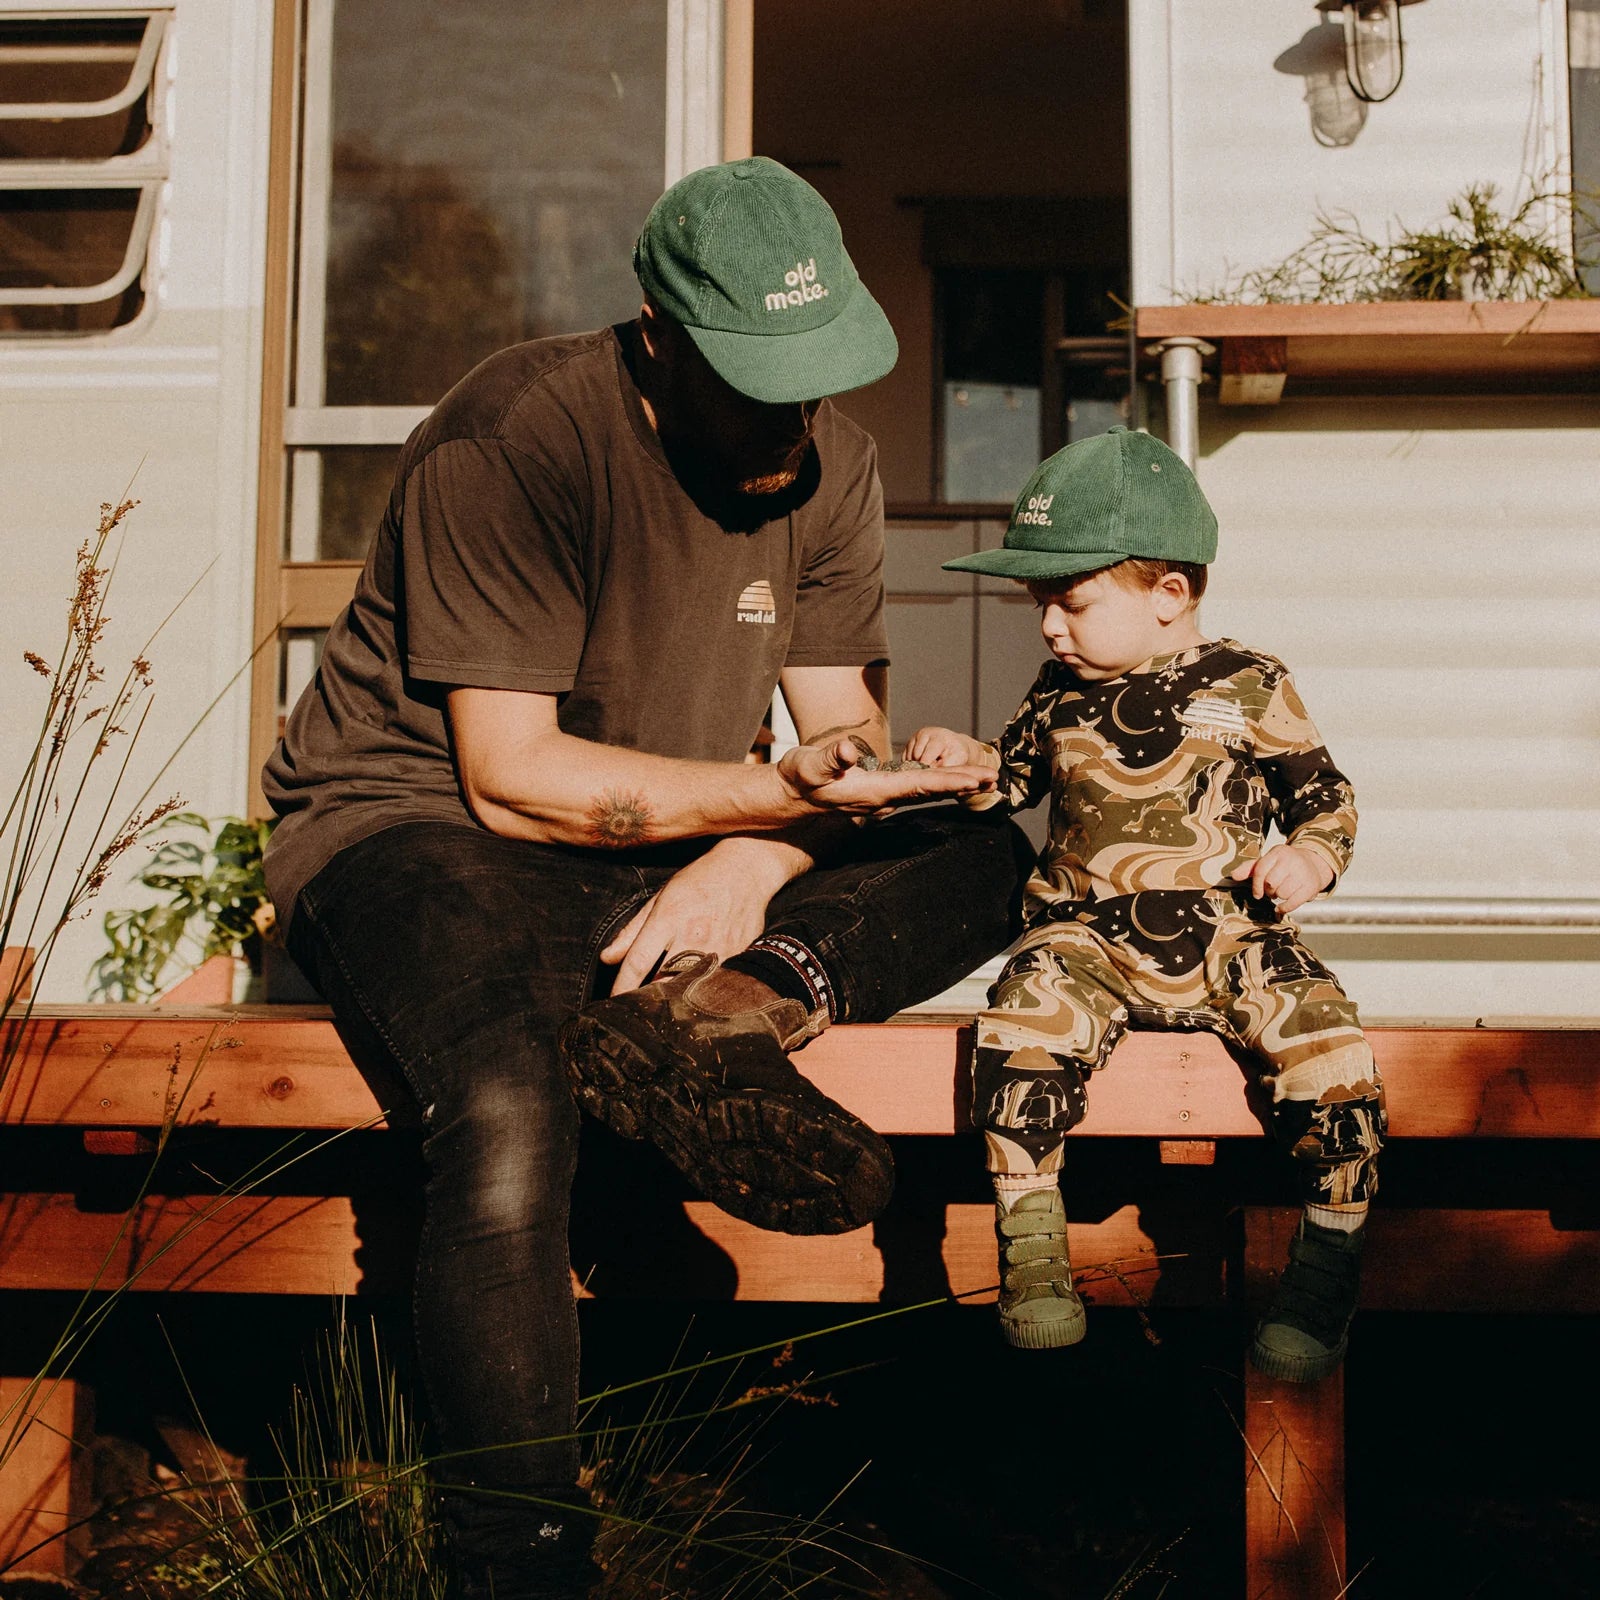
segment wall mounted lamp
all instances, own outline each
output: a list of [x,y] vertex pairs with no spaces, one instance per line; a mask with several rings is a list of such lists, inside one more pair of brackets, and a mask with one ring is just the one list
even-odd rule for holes
[[1379,103],[1388,99],[1397,91],[1403,78],[1405,53],[1402,18],[1403,7],[1422,0],[1318,0],[1318,11],[1339,14],[1343,26],[1345,76],[1354,95],[1365,103]]

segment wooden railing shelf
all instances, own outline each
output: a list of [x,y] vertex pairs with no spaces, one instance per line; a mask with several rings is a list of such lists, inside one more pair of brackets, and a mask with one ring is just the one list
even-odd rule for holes
[[1585,389],[1600,387],[1600,302],[1600,298],[1527,302],[1390,302],[1338,305],[1245,305],[1201,304],[1143,307],[1135,314],[1138,339],[1153,342],[1178,337],[1199,338],[1218,345],[1219,399],[1225,404],[1269,404],[1282,394],[1285,380],[1331,385],[1493,390],[1538,387]]

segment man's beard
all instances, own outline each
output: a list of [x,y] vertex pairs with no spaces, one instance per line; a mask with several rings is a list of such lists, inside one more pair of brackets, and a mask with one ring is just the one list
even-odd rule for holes
[[805,435],[795,443],[788,456],[777,466],[761,472],[741,472],[735,464],[734,477],[737,492],[742,495],[756,497],[774,494],[790,489],[797,482],[811,445],[811,435],[809,427]]
[[776,471],[739,479],[736,484],[737,492],[742,495],[755,497],[775,494],[792,487],[798,479],[804,452],[800,452],[791,463]]

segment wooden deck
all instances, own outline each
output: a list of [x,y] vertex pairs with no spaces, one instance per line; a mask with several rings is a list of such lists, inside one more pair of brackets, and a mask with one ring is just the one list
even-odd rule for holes
[[[234,1128],[339,1129],[367,1123],[379,1113],[372,1095],[346,1055],[323,1007],[40,1006],[25,1031],[16,1067],[0,1094],[0,1125],[155,1129],[181,1093],[178,1124]],[[1368,1030],[1386,1078],[1392,1134],[1405,1138],[1600,1138],[1600,1024],[1478,1025],[1421,1022]],[[917,1016],[877,1025],[843,1025],[830,1030],[795,1057],[799,1067],[821,1088],[888,1135],[948,1135],[968,1128],[962,1018]],[[1262,1132],[1245,1101],[1242,1072],[1218,1039],[1208,1034],[1137,1032],[1127,1035],[1095,1082],[1088,1117],[1072,1137],[1235,1138]]]
[[[319,1008],[38,1007],[26,1028],[15,1069],[0,1095],[0,1126],[108,1153],[136,1153],[167,1125],[177,1140],[268,1131],[305,1142],[386,1140],[377,1105]],[[85,1207],[70,1187],[0,1180],[0,1290],[80,1289],[90,1285],[164,1291],[345,1294],[404,1288],[410,1224],[395,1196],[332,1183],[320,1192],[153,1193],[134,1215]],[[845,1302],[900,1298],[908,1282],[977,1301],[995,1294],[991,1206],[922,1195],[895,1204],[877,1226],[834,1238],[801,1239],[754,1230],[700,1201],[684,1203],[673,1226],[696,1245],[643,1292]],[[1397,1140],[1594,1140],[1600,1136],[1600,1026],[1416,1024],[1369,1030],[1389,1087],[1392,1135]],[[1600,1230],[1531,1209],[1378,1207],[1362,1300],[1369,1309],[1600,1312]],[[1331,1600],[1343,1587],[1343,1377],[1305,1392],[1246,1373],[1245,1460],[1250,1594]],[[1101,1307],[1145,1302],[1218,1306],[1266,1297],[1296,1215],[1278,1206],[1246,1205],[1242,1257],[1214,1184],[1212,1202],[1166,1220],[1133,1203],[1073,1223],[1073,1247],[1088,1296]],[[1094,1083],[1089,1118],[1073,1138],[1156,1140],[1167,1163],[1206,1166],[1221,1142],[1262,1138],[1238,1065],[1209,1034],[1132,1033]],[[964,1067],[969,1041],[963,1018],[920,1017],[830,1030],[795,1059],[816,1084],[891,1136],[951,1136],[968,1129]],[[580,1260],[582,1275],[597,1296],[639,1289]],[[54,1516],[64,1518],[71,1482],[66,1459],[55,1462]],[[0,1490],[0,1530],[16,1522],[19,1502],[10,1483]],[[20,1544],[0,1531],[0,1561]],[[670,1254],[671,1227],[651,1239]]]

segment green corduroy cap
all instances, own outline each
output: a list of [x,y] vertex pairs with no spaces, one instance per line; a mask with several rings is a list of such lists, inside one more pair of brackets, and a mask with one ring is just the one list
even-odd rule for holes
[[634,250],[634,268],[644,291],[687,331],[719,376],[744,395],[768,403],[794,403],[837,394],[874,382],[892,369],[898,356],[897,338],[881,308],[862,283],[845,249],[835,213],[812,186],[774,160],[754,157],[694,171],[668,189],[651,210]]
[[1137,557],[1210,564],[1217,553],[1217,520],[1191,470],[1170,448],[1146,433],[1117,428],[1064,447],[1037,468],[1017,498],[1002,547],[942,563],[946,569],[1028,580],[1066,578]]

